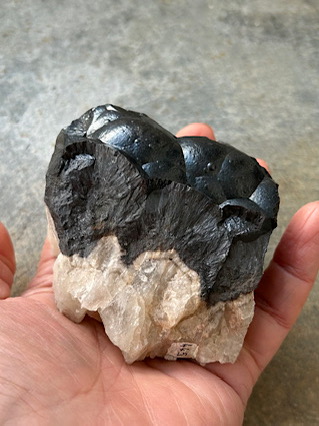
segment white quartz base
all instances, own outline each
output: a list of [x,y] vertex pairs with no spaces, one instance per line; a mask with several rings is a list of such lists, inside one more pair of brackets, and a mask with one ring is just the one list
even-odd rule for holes
[[102,238],[91,254],[86,259],[76,255],[69,257],[59,254],[54,267],[54,289],[57,306],[60,311],[73,321],[80,322],[86,314],[98,314],[111,341],[121,349],[125,359],[129,363],[149,357],[159,356],[171,360],[179,358],[192,358],[203,364],[215,361],[224,362],[234,362],[239,354],[248,326],[252,319],[254,310],[253,293],[242,295],[234,301],[220,302],[209,308],[200,297],[200,281],[197,273],[189,269],[180,259],[174,249],[166,252],[148,252],[139,256],[131,266],[126,267],[121,260],[121,249],[116,236]]

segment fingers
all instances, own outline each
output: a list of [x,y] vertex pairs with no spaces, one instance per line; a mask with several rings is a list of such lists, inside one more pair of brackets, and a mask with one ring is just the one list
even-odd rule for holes
[[193,123],[189,125],[180,130],[176,135],[177,137],[190,136],[201,136],[206,137],[210,139],[215,140],[215,137],[213,129],[208,125],[203,123]]
[[245,346],[253,357],[261,372],[274,355],[297,318],[308,296],[316,278],[319,266],[319,202],[314,202],[303,207],[296,213],[289,225],[278,246],[273,259],[265,273],[260,284],[255,293],[256,306],[255,315],[246,337]]
[[53,266],[57,256],[56,256],[48,238],[45,241],[43,246],[37,271],[35,276],[30,283],[27,289],[23,294],[24,297],[31,297],[40,301],[47,304],[54,306],[53,299],[52,280],[53,282]]
[[9,297],[16,267],[14,250],[12,242],[8,232],[2,223],[0,221],[0,299],[4,299]]
[[43,284],[44,281],[48,281],[48,278],[52,279],[53,270],[53,266],[56,259],[56,255],[53,252],[49,239],[47,238],[44,243],[40,257],[40,260],[38,265],[37,272],[30,284],[29,287],[30,288],[38,287]]
[[264,167],[268,172],[270,175],[270,172],[271,174],[270,169],[268,165],[264,160],[257,158],[256,159],[260,166]]

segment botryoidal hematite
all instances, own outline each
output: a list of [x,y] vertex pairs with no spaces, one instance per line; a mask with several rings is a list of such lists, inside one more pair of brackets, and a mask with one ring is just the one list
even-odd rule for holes
[[100,318],[111,341],[120,348],[127,362],[158,356],[169,359],[192,358],[203,364],[214,361],[235,362],[254,311],[253,293],[262,275],[264,257],[271,232],[275,228],[279,204],[278,189],[268,172],[252,158],[232,147],[203,137],[187,137],[177,138],[144,114],[132,112],[110,104],[91,109],[60,132],[47,174],[45,197],[51,239],[60,253],[54,267],[54,288],[57,307],[71,320],[79,322],[88,314]]

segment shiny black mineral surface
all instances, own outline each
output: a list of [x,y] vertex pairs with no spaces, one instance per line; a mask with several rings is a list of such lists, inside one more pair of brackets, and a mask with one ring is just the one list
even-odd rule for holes
[[54,222],[62,254],[69,256],[76,254],[82,257],[88,256],[102,237],[113,235],[117,237],[123,252],[122,261],[129,266],[142,252],[175,249],[182,261],[200,276],[202,297],[209,304],[234,299],[253,290],[257,285],[262,273],[264,257],[271,232],[275,228],[279,202],[277,185],[266,170],[253,158],[228,145],[200,137],[187,137],[177,138],[146,115],[111,105],[105,105],[91,109],[60,132],[46,177],[45,200]]

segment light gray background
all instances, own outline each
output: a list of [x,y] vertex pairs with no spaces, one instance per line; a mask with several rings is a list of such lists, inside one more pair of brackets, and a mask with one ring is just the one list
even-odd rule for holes
[[[16,294],[23,289],[34,272],[46,228],[43,200],[45,171],[59,130],[91,107],[105,103],[112,103],[146,113],[173,132],[192,121],[204,121],[215,127],[217,139],[228,142],[254,156],[262,157],[270,163],[274,178],[279,182],[282,201],[278,228],[274,234],[269,252],[271,254],[292,214],[304,203],[318,199],[319,119],[319,4],[318,0],[226,0],[184,0],[126,1],[8,0],[1,2],[0,11],[0,218],[10,230],[17,252]],[[249,403],[245,425],[319,425],[319,333],[318,329],[319,291],[318,282],[299,321],[279,352],[258,383]]]

